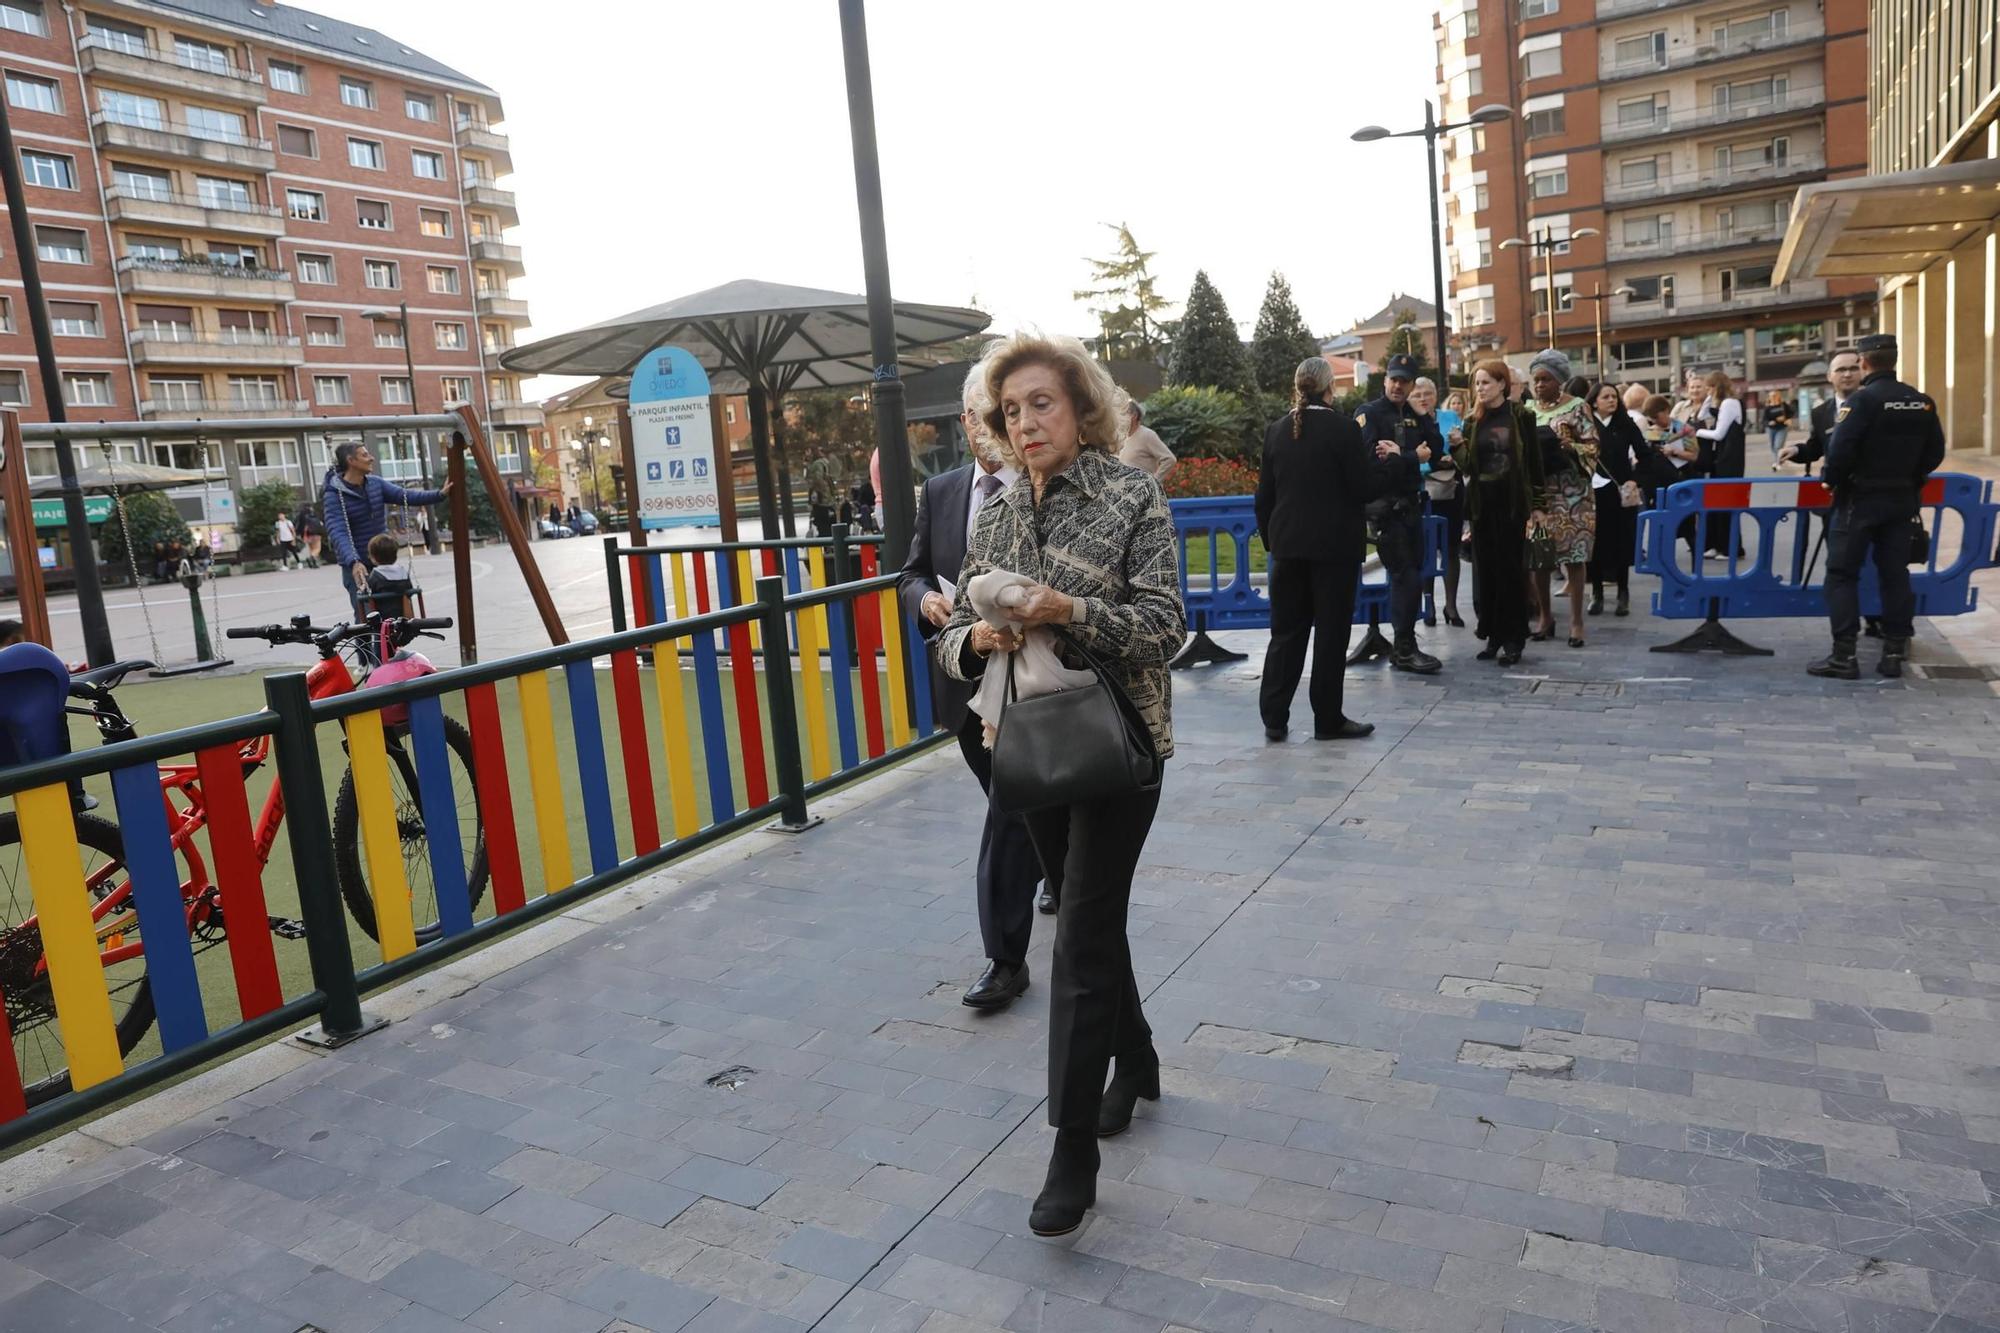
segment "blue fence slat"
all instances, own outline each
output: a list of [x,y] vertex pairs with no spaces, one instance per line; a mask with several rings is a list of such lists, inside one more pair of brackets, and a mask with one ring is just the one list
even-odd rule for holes
[[[123,841],[126,864],[164,1049],[173,1052],[204,1040],[209,1035],[192,950],[176,858],[173,853],[158,769],[151,763],[117,768],[110,773]],[[244,929],[264,930],[263,921],[241,923]]]
[[[644,558],[648,560],[648,589],[653,624],[665,624],[668,620],[668,574],[665,568],[663,556],[652,555]],[[683,615],[689,614],[685,608],[674,608]]]
[[852,767],[860,761],[852,692],[852,665],[850,657],[850,611],[846,600],[837,598],[826,603],[829,632],[828,660],[831,670],[838,739],[843,767]]
[[565,663],[564,667],[593,872],[603,874],[615,868],[619,860],[593,659]]
[[720,822],[733,816],[735,809],[718,665],[718,656],[713,635],[697,634],[691,638],[705,761],[711,800],[711,822]]
[[440,697],[414,699],[410,705],[410,734],[417,771],[418,793],[422,808],[440,927],[445,935],[455,935],[471,929],[472,921],[464,853],[457,812],[457,801],[446,743]]

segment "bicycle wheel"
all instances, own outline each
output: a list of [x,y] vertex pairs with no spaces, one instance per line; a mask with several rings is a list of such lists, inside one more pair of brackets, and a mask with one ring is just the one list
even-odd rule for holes
[[[35,1106],[71,1091],[68,1062],[56,1014],[39,928],[23,924],[36,914],[15,813],[0,814],[0,986],[16,1059],[28,1106]],[[119,1050],[128,1056],[150,1029],[156,1012],[143,955],[107,965],[107,980]],[[75,825],[85,875],[99,901],[126,884],[119,826],[92,814],[76,814]],[[138,918],[129,903],[96,922],[100,949],[134,942],[138,934]]]
[[[390,780],[405,876],[412,893],[412,915],[420,945],[441,937],[426,822],[408,735],[389,738]],[[443,722],[461,852],[465,860],[469,907],[476,910],[486,887],[488,864],[476,787],[473,778],[471,739],[462,724],[447,715]],[[333,827],[336,873],[344,901],[358,926],[372,939],[378,938],[372,897],[368,885],[359,833],[358,814],[351,767],[344,774],[335,801]]]

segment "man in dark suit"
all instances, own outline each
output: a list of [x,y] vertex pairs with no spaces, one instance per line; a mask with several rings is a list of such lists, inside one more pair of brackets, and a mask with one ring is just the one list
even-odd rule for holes
[[[974,444],[975,463],[929,478],[923,485],[911,543],[898,585],[901,602],[928,641],[948,621],[953,603],[939,581],[955,582],[961,572],[972,523],[980,508],[1017,479],[1019,474],[980,447],[982,427],[969,409],[961,417]],[[1027,989],[1029,978],[1025,955],[1030,941],[1040,865],[1025,822],[1019,815],[1003,815],[988,804],[980,840],[976,879],[981,934],[989,963],[961,1000],[977,1009],[1001,1009]],[[992,756],[983,743],[982,719],[968,708],[975,686],[950,679],[931,663],[933,708],[939,725],[956,733],[962,754],[984,791],[990,787]],[[1044,895],[1043,912],[1054,912],[1054,900]]]
[[[1796,462],[1805,466],[1809,475],[1813,474],[1814,464],[1822,464],[1841,410],[1861,385],[1865,372],[1861,354],[1856,349],[1838,351],[1829,361],[1828,376],[1833,394],[1812,406],[1809,418],[1810,434],[1803,444],[1787,443],[1778,453],[1779,464]],[[1872,638],[1880,638],[1880,617],[1865,617],[1865,636]],[[1817,515],[1822,542],[1831,517],[1831,510]]]
[[1260,688],[1260,711],[1268,740],[1282,740],[1287,733],[1291,703],[1305,663],[1308,637],[1314,645],[1309,691],[1316,740],[1357,739],[1373,733],[1373,725],[1348,719],[1343,712],[1345,653],[1367,538],[1367,504],[1400,483],[1402,458],[1376,460],[1357,421],[1331,408],[1332,368],[1322,357],[1303,361],[1295,373],[1295,410],[1272,423],[1267,432],[1255,505],[1258,528],[1268,554],[1271,631]]

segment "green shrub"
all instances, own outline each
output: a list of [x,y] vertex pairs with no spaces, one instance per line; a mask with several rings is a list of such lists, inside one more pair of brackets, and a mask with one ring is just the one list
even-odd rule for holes
[[122,498],[127,523],[121,527],[116,506],[100,528],[100,553],[102,561],[120,571],[129,571],[123,528],[129,526],[141,579],[152,573],[154,543],[177,541],[191,549],[194,540],[190,529],[170,500],[160,492],[143,492]]
[[242,548],[247,551],[263,551],[274,547],[273,531],[278,513],[283,511],[297,523],[300,517],[297,490],[291,483],[278,478],[244,489],[238,496],[239,520],[237,526]]

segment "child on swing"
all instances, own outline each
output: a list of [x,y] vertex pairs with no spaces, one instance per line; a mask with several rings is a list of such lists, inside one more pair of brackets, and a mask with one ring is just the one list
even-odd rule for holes
[[385,532],[376,534],[368,543],[367,554],[369,564],[367,600],[373,610],[392,616],[410,616],[408,599],[414,590],[410,569],[395,538]]

